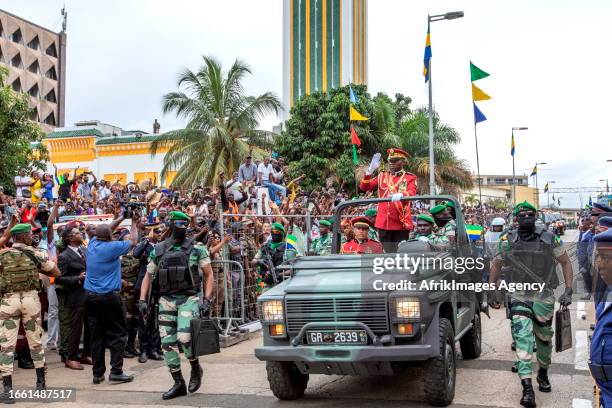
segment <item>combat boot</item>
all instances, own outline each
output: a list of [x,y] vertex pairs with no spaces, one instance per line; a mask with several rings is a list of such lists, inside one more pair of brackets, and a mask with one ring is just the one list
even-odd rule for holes
[[7,404],[13,404],[15,403],[15,399],[11,396],[12,388],[12,376],[9,375],[2,378],[3,382],[3,391],[1,395],[0,393],[0,402]]
[[187,395],[187,388],[181,372],[180,370],[175,372],[170,372],[174,380],[174,384],[167,392],[162,395],[162,399],[165,400],[172,399],[178,397]]
[[41,367],[43,368],[36,368],[36,378],[37,376],[36,383],[36,390],[42,390],[46,389],[45,376],[45,367]]
[[523,388],[523,392],[522,397],[520,401],[520,405],[526,408],[536,408],[535,394],[532,386],[532,382],[531,378],[521,379],[521,383]]
[[201,385],[203,370],[202,366],[199,363],[197,357],[194,361],[190,361],[191,367],[191,373],[188,388],[189,393],[193,393],[199,389]]
[[547,369],[545,368],[539,368],[538,373],[536,379],[538,383],[540,392],[547,392],[545,393],[551,392],[551,385],[548,376]]

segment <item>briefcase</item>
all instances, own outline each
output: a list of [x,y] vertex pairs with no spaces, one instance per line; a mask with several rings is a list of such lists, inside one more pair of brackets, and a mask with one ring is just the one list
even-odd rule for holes
[[572,348],[572,338],[571,319],[570,310],[566,306],[562,306],[555,314],[555,346],[556,352],[561,352],[567,349]]
[[192,350],[195,356],[199,356],[217,353],[220,353],[219,336],[219,331],[217,326],[211,319],[193,318],[190,323],[192,336],[191,341]]

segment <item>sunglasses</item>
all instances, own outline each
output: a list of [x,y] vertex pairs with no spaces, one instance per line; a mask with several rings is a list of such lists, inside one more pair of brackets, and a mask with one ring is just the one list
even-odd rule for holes
[[153,229],[153,233],[157,234],[162,233],[162,230],[160,229]]
[[404,160],[400,158],[390,158],[389,157],[388,162],[393,163],[398,162]]
[[173,224],[178,227],[187,227],[189,225],[189,221],[179,220],[181,221],[174,221]]

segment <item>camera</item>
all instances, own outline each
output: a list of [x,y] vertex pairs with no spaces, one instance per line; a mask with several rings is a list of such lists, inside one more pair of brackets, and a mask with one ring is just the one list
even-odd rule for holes
[[121,203],[124,210],[124,218],[128,219],[133,218],[134,214],[134,210],[138,210],[140,208],[146,208],[147,203],[138,201],[137,202],[135,197],[131,197],[130,201]]

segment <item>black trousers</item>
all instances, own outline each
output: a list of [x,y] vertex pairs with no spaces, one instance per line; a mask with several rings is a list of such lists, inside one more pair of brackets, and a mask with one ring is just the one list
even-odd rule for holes
[[112,292],[104,294],[99,294],[88,292],[86,300],[86,305],[91,333],[91,343],[93,366],[93,375],[97,377],[103,376],[106,370],[105,361],[105,346],[109,346],[110,352],[111,374],[122,374],[124,352],[127,340],[127,325],[125,311],[122,301],[118,292]]
[[386,253],[392,253],[396,252],[399,242],[404,240],[408,240],[410,236],[410,230],[390,230],[378,229],[378,233],[379,239]]
[[152,305],[146,319],[139,317],[138,336],[140,348],[140,352],[149,354],[153,352],[161,349],[161,341],[159,331],[157,324],[157,305]]
[[85,304],[72,306],[70,310],[70,328],[68,338],[68,360],[79,360],[78,356],[81,336],[84,327],[83,354],[82,352],[82,357],[86,357],[91,356],[91,335],[87,315],[87,310]]

